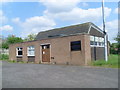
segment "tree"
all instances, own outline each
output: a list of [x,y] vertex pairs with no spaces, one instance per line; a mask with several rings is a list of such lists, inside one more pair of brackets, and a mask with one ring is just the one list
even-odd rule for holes
[[19,37],[16,37],[12,35],[13,36],[8,36],[7,41],[5,41],[9,44],[13,44],[16,43],[23,42],[23,39]]
[[117,43],[112,43],[110,47],[110,53],[113,54],[118,54],[120,51],[120,33],[118,33],[117,37],[114,38],[115,41],[117,41]]
[[118,43],[112,43],[110,47],[110,53],[113,54],[118,54]]
[[119,42],[120,42],[120,34],[118,33],[117,37],[113,39],[115,40]]
[[117,47],[119,50],[120,53],[120,31],[117,36],[114,40],[118,41],[117,42]]
[[2,42],[2,48],[7,49],[9,48],[9,46],[7,42]]
[[23,42],[23,39],[19,37],[15,37],[14,35],[9,35],[6,39],[6,40],[2,42],[2,48],[7,49],[8,49],[10,44],[19,43],[19,42]]
[[31,41],[35,40],[36,34],[30,34],[23,40],[26,41]]

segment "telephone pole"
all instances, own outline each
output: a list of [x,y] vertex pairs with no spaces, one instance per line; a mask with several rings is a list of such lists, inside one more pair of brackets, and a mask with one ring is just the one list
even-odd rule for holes
[[104,8],[104,0],[102,0],[102,10],[103,22],[103,26],[104,38],[104,58],[106,62],[108,61],[108,57],[107,44],[107,35],[105,27],[105,21]]

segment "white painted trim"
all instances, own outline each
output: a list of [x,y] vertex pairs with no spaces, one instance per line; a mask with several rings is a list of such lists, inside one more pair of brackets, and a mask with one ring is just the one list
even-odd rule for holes
[[90,45],[92,47],[105,47],[103,46],[102,46]]
[[36,56],[34,55],[29,55],[27,52],[27,56]]
[[51,43],[45,43],[43,44],[39,44],[42,45],[47,45]]
[[97,28],[93,25],[90,25],[88,32],[89,35],[91,28],[92,27],[96,29],[96,30],[103,34],[104,34],[101,30]]
[[[23,48],[21,47],[16,47],[16,56],[24,56],[22,55],[18,55],[18,48]],[[22,53],[23,55],[23,51],[22,49]]]
[[18,56],[24,56],[22,55],[15,55]]
[[92,25],[91,24],[88,30],[88,35],[91,29]]

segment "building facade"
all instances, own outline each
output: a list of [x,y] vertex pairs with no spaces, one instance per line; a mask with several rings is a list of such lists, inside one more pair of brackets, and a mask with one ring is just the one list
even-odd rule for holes
[[67,27],[59,28],[42,32],[39,33],[34,41],[30,41],[26,42],[13,44],[9,46],[9,59],[12,60],[28,62],[41,63],[54,64],[81,65],[87,65],[93,60],[105,59],[104,58],[104,34],[101,29],[100,29],[95,25],[92,23],[88,22],[83,24],[69,26]]

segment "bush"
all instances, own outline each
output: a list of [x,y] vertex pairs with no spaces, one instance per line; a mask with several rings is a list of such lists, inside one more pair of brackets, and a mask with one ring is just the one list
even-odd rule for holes
[[9,55],[5,54],[0,54],[0,60],[8,60],[9,59]]
[[110,46],[110,53],[113,54],[118,54],[118,50],[119,44],[117,43],[112,43]]

